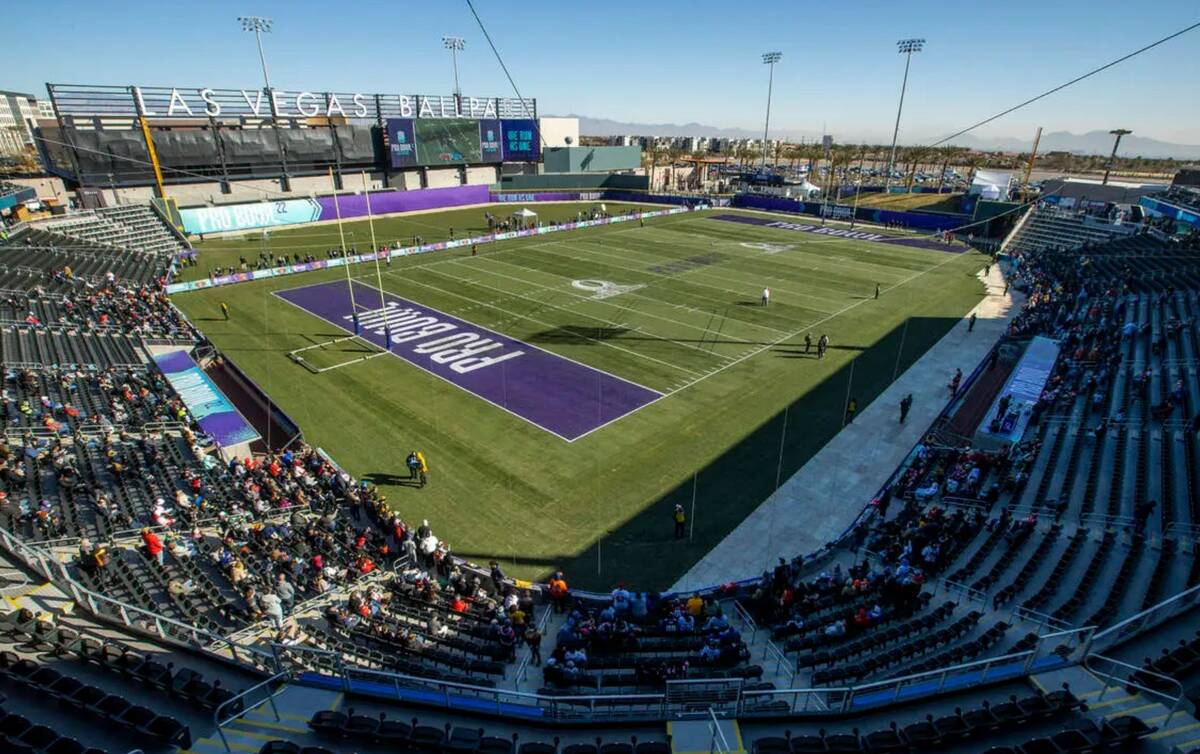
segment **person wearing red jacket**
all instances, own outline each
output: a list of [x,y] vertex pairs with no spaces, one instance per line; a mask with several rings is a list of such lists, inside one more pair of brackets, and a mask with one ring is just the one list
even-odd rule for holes
[[164,547],[159,537],[150,528],[143,528],[141,535],[148,554],[156,560],[160,566],[164,565]]

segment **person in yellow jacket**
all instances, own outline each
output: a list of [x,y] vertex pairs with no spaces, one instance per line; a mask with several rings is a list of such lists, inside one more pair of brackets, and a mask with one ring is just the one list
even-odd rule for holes
[[418,471],[420,487],[424,487],[427,483],[428,466],[425,457],[421,451],[416,451],[417,465],[417,471]]

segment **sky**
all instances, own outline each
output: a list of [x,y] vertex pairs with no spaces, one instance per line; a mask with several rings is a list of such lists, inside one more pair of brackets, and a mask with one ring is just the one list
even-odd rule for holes
[[[1199,20],[1197,0],[1155,0],[1153,14],[1123,0],[966,2],[845,0],[839,2],[670,0],[582,3],[569,0],[476,0],[476,7],[523,95],[537,98],[539,114],[571,114],[641,123],[700,123],[711,126],[762,129],[768,78],[760,53],[778,49],[784,56],[775,69],[771,130],[797,136],[830,132],[840,141],[890,141],[904,65],[894,43],[901,38],[924,37],[926,49],[912,57],[900,143],[930,142]],[[45,96],[45,83],[251,88],[261,86],[261,70],[253,36],[241,30],[235,18],[251,14],[270,17],[275,25],[264,41],[272,84],[280,89],[435,94],[451,93],[454,75],[442,35],[463,36],[468,49],[458,55],[462,91],[469,96],[515,96],[464,0],[310,2],[265,0],[172,2],[66,0],[5,16],[6,65],[0,73],[0,88]],[[1200,145],[1200,35],[1199,29],[977,131],[980,138],[1011,137],[1031,140],[1036,128],[1079,133],[1128,127],[1142,137]]]

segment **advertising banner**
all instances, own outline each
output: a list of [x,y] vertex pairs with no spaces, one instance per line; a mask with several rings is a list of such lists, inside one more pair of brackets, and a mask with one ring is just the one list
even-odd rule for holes
[[185,209],[179,210],[185,233],[192,234],[214,233],[310,222],[320,219],[321,207],[314,199],[295,199],[288,200]]
[[479,120],[479,137],[482,162],[497,163],[502,162],[501,135],[501,121],[497,119]]
[[155,363],[182,399],[187,409],[196,420],[201,430],[222,447],[228,447],[257,440],[260,436],[228,400],[185,350],[177,350],[154,356]]
[[390,163],[393,168],[403,168],[415,166],[417,163],[415,137],[412,119],[387,119],[386,124],[388,138]]
[[504,161],[519,161],[534,162],[539,161],[541,156],[539,136],[536,121],[532,119],[504,119],[502,123],[502,144]]

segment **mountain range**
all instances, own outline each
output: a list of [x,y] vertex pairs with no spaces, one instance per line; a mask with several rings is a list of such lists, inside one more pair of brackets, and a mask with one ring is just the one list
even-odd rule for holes
[[[683,124],[665,123],[634,123],[576,115],[567,115],[579,119],[581,135],[594,136],[639,135],[670,136],[702,136],[739,139],[748,138],[761,138],[761,133],[741,128],[724,128],[693,122]],[[1062,151],[1083,154],[1108,155],[1111,150],[1114,137],[1105,131],[1098,130],[1080,134],[1063,131],[1043,133],[1038,152]],[[1200,159],[1200,145],[1179,144],[1131,134],[1122,138],[1119,154],[1125,157],[1165,158],[1185,160]],[[983,151],[1028,151],[1031,145],[1030,140],[1011,137],[982,138],[967,134],[952,140],[951,144]],[[774,136],[796,141],[803,139],[810,141],[819,139],[820,133],[783,130],[772,131]],[[873,143],[885,143],[885,139],[874,137],[866,140]]]

